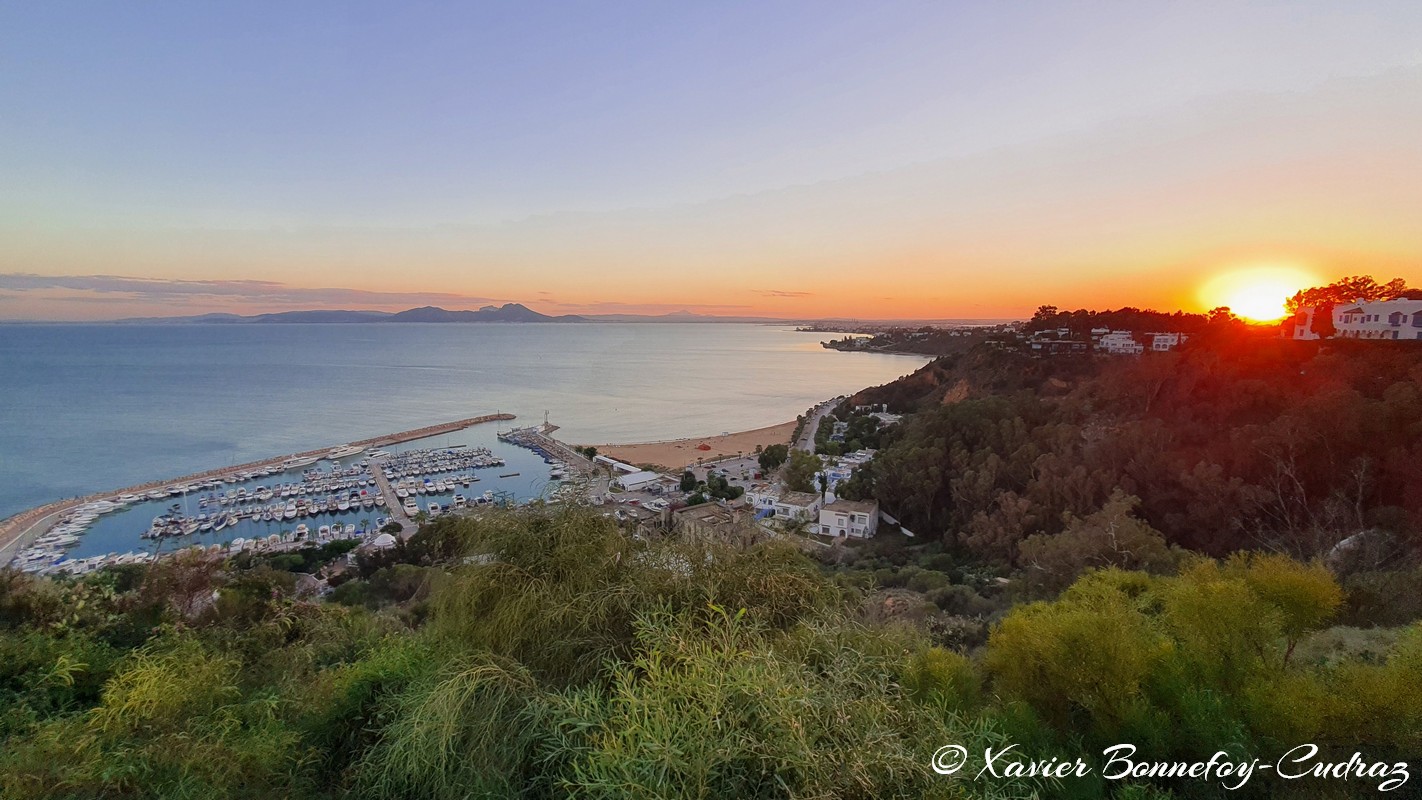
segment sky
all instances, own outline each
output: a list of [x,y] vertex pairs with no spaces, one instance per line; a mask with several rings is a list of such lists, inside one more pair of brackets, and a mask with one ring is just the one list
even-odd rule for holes
[[75,3],[0,3],[0,319],[81,319],[320,308],[472,307],[514,301],[548,313],[656,313],[929,319],[1022,317],[1040,305],[1205,310],[1232,298],[1220,285],[1254,286],[1255,294],[1355,274],[1422,281],[1422,6],[1419,2],[599,3]]

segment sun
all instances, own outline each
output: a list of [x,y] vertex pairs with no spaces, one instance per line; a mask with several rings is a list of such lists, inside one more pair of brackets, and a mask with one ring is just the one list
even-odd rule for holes
[[1200,300],[1208,309],[1226,305],[1237,316],[1256,322],[1278,321],[1286,315],[1285,302],[1300,290],[1318,285],[1317,278],[1306,270],[1290,266],[1270,266],[1239,269],[1220,274],[1203,284],[1199,291]]

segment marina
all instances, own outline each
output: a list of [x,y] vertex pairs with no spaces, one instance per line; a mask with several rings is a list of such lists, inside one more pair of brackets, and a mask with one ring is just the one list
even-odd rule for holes
[[[568,496],[561,481],[571,468],[545,455],[509,445],[480,423],[511,419],[512,415],[500,414],[454,422],[168,481],[157,482],[34,510],[6,521],[6,535],[12,538],[6,560],[21,570],[44,573],[85,573],[109,564],[140,563],[194,546],[213,552],[280,549],[372,535],[388,522],[400,522],[405,536],[414,532],[414,520],[491,506]],[[493,471],[509,465],[518,471],[495,475]]]

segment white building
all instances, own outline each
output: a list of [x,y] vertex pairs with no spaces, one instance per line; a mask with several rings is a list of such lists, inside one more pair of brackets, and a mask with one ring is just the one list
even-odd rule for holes
[[1113,355],[1138,355],[1144,352],[1144,345],[1136,341],[1131,331],[1113,331],[1102,335],[1097,344],[1098,349]]
[[1154,333],[1148,334],[1152,339],[1151,349],[1155,352],[1165,352],[1173,349],[1186,341],[1188,337],[1186,334],[1178,333]]
[[[1385,340],[1422,340],[1422,300],[1391,300],[1338,304],[1333,307],[1333,323],[1336,330],[1334,338]],[[1300,309],[1293,319],[1292,338],[1300,340],[1315,340],[1320,338],[1312,329],[1316,307]]]
[[605,465],[619,471],[627,473],[635,473],[640,471],[638,467],[630,465],[600,454],[594,457],[594,462]]
[[[876,451],[868,449],[863,449],[831,459],[830,463],[818,474],[825,477],[827,490],[833,493],[840,482],[847,480],[852,476],[854,470],[861,467],[872,459]],[[820,480],[817,474],[816,481]]]
[[670,479],[656,472],[648,471],[639,471],[619,476],[613,480],[626,491],[637,491],[646,489],[664,480],[670,481]]
[[820,534],[838,537],[867,538],[876,534],[879,515],[877,501],[853,501],[838,499],[823,507],[819,512]]
[[774,518],[778,520],[793,520],[797,519],[815,522],[823,505],[823,498],[817,493],[786,491],[777,486],[772,487],[754,488],[746,493],[745,497],[754,509],[757,518]]
[[[1142,355],[1148,347],[1130,331],[1121,330],[1107,332],[1097,339],[1098,350],[1114,355]],[[1149,349],[1154,352],[1167,352],[1184,343],[1189,338],[1186,334],[1171,332],[1152,332],[1143,334],[1140,338],[1150,342]]]

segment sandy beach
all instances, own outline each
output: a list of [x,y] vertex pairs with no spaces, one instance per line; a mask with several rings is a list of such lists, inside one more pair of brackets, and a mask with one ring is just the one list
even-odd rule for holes
[[701,458],[709,460],[727,456],[735,456],[738,452],[748,454],[754,451],[757,445],[788,444],[796,426],[796,422],[791,421],[777,425],[746,431],[716,436],[698,437],[654,442],[623,444],[594,444],[599,453],[634,465],[651,464],[670,470],[679,470]]

